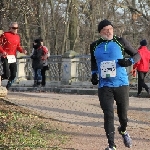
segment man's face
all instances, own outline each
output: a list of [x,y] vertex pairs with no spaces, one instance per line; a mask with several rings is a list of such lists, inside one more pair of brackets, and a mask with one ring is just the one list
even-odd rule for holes
[[113,39],[113,27],[110,25],[106,26],[100,31],[100,36],[106,40],[110,40]]
[[18,30],[18,24],[12,24],[10,28],[10,31],[16,34],[17,34]]

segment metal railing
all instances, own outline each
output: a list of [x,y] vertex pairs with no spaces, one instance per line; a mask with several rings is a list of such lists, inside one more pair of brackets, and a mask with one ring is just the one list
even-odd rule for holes
[[[53,55],[48,58],[48,63],[49,69],[50,70],[46,71],[47,80],[54,81],[60,81],[62,76],[62,56],[59,55],[55,56],[57,55]],[[32,58],[31,60],[30,56],[24,56],[17,59],[19,60],[23,59],[26,61],[17,61],[18,65],[20,64],[18,63],[26,63],[24,64],[25,68],[24,66],[25,78],[28,80],[32,80],[34,75],[32,67]]]
[[[62,77],[62,73],[63,69],[62,64],[62,56],[60,55],[51,55],[48,59],[48,63],[49,69],[50,70],[46,71],[47,80],[52,81],[61,81]],[[78,60],[80,61],[72,61],[72,63],[76,63],[77,64],[76,71],[78,74],[76,81],[90,81],[91,74],[90,65],[90,56],[88,55],[83,55],[81,56],[75,56],[80,59]],[[29,80],[32,80],[34,75],[33,72],[32,65],[32,61],[29,56],[24,56],[19,58],[18,59],[18,60],[23,59],[25,59],[25,61],[17,61],[18,65],[20,64],[18,63],[25,63],[24,71],[25,73],[25,78]]]

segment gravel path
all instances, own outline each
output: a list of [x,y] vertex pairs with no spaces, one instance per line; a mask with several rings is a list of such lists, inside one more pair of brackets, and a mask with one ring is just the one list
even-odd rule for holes
[[[72,135],[72,140],[63,148],[70,150],[104,150],[107,145],[105,134],[103,127],[103,114],[101,109],[99,105],[98,97],[93,95],[73,95],[65,94],[47,93],[15,92],[9,92],[7,97],[8,101],[12,102],[16,104],[37,112],[41,115],[47,118],[52,118],[56,120],[60,121],[64,123],[64,133],[67,134]],[[130,150],[135,150],[139,149],[144,150],[150,150],[150,98],[140,98],[130,97],[130,104],[129,117],[128,130],[133,140],[133,146]],[[124,147],[122,140],[120,135],[116,132],[115,138],[115,142],[117,146],[117,150],[124,150],[129,149]],[[115,125],[116,129],[119,125],[118,120],[116,113],[115,114]],[[114,104],[115,111],[116,112],[116,107]]]

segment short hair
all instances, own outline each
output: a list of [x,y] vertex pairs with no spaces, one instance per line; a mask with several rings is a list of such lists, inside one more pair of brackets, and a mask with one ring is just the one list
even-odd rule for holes
[[35,39],[34,42],[37,43],[41,43],[41,40],[39,39]]
[[17,22],[11,22],[9,26],[10,27],[12,27],[12,25],[17,24],[19,23]]

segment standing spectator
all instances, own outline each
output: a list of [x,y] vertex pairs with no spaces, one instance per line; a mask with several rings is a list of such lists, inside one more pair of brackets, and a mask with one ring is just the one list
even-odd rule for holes
[[150,54],[150,52],[147,47],[147,42],[145,39],[140,42],[140,47],[139,47],[138,51],[141,56],[141,57],[140,61],[139,61],[133,65],[133,69],[136,69],[138,73],[138,91],[137,95],[139,98],[140,94],[141,96],[142,88],[145,88],[146,92],[147,90],[148,95],[150,95],[150,91],[149,87],[145,84],[144,80],[146,75],[149,70]]
[[47,47],[45,46],[43,46],[43,39],[39,39],[41,40],[41,44],[43,47],[43,48],[45,55],[44,54],[42,61],[43,59],[43,67],[41,71],[42,79],[42,86],[45,87],[46,83],[46,70],[48,70],[49,69],[48,64],[48,58],[50,55],[50,54]]
[[[46,69],[47,71],[49,69],[48,64],[48,58],[50,55],[50,54],[47,47],[45,46],[43,46],[43,39],[39,38],[40,42],[41,40],[41,45],[43,50],[43,54],[42,58],[43,64],[43,68],[41,70],[42,82],[41,83],[44,88],[46,84]],[[33,86],[37,86],[37,82],[35,79],[34,84]],[[31,54],[32,55],[34,51],[34,47]]]
[[[134,63],[135,63],[140,60],[140,56],[137,52],[137,51],[133,49],[128,41],[121,37],[114,36],[113,31],[113,26],[110,21],[106,20],[101,21],[98,26],[98,31],[100,35],[100,39],[94,42],[90,45],[91,61],[91,65],[92,77],[91,81],[93,85],[95,85],[99,84],[98,87],[98,95],[100,103],[100,105],[103,111],[104,115],[104,127],[108,141],[108,147],[104,150],[116,150],[116,146],[114,140],[115,131],[114,122],[114,109],[113,105],[115,99],[117,107],[117,112],[119,119],[120,125],[118,128],[119,133],[122,135],[123,141],[125,145],[125,146],[130,148],[132,145],[132,140],[126,130],[128,121],[127,114],[129,103],[129,85],[128,76],[125,67],[131,66],[133,62]],[[124,53],[125,52],[131,56],[133,58],[126,59],[122,58]]]
[[31,56],[32,62],[32,67],[34,71],[34,86],[41,86],[42,78],[41,74],[41,70],[43,67],[43,62],[42,58],[44,54],[43,47],[42,49],[41,41],[40,39],[36,39],[35,41],[34,39],[33,48],[34,48],[33,52]]
[[2,80],[7,79],[8,79],[8,84],[7,82],[6,88],[9,89],[14,81],[14,80],[16,76],[17,69],[16,58],[16,52],[18,51],[25,54],[27,53],[27,51],[23,49],[20,45],[20,37],[17,32],[18,30],[18,23],[16,22],[12,22],[9,27],[9,31],[3,33],[0,37],[0,51],[4,54],[1,56],[1,60],[3,65],[3,69]]

